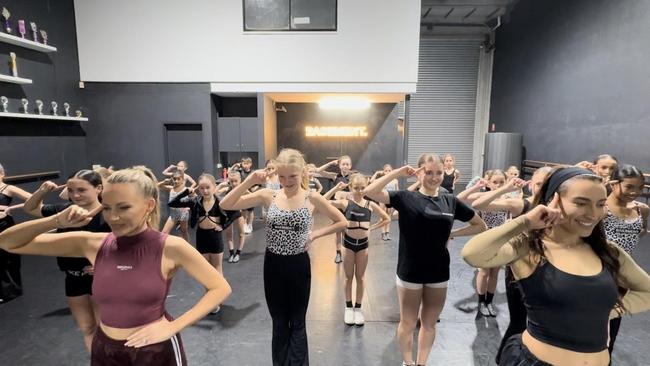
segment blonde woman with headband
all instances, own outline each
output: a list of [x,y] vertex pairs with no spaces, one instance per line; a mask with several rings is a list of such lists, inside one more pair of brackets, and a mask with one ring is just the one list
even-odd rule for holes
[[[309,362],[306,323],[305,319],[310,296],[311,274],[310,259],[307,251],[312,242],[316,239],[345,229],[347,222],[342,214],[331,205],[320,194],[312,194],[308,187],[308,179],[305,160],[299,151],[292,149],[283,149],[275,160],[277,172],[282,188],[277,191],[265,188],[249,194],[245,194],[250,187],[263,184],[266,180],[267,171],[263,170],[256,171],[249,175],[243,183],[236,187],[223,198],[219,206],[226,210],[240,210],[262,205],[267,207],[266,236],[267,245],[264,262],[264,284],[266,301],[273,322],[272,351],[272,365],[284,365],[307,366]],[[313,230],[313,211],[322,212],[332,223],[324,227]]]
[[[100,323],[91,347],[91,366],[121,365],[128,366],[151,365],[186,365],[185,355],[179,335],[180,331],[202,318],[230,294],[230,287],[221,274],[215,269],[188,243],[177,237],[159,232],[159,199],[156,178],[150,170],[143,167],[115,171],[105,182],[101,205],[89,211],[74,204],[55,215],[22,223],[0,233],[0,248],[14,253],[51,256],[87,258],[94,267],[93,295],[101,310]],[[201,283],[208,290],[197,303],[177,319],[172,319],[165,309],[165,302],[174,274],[182,269]],[[111,229],[111,234],[80,231],[52,234],[47,232],[57,229],[81,227],[87,225],[98,212],[103,212],[103,216]]]

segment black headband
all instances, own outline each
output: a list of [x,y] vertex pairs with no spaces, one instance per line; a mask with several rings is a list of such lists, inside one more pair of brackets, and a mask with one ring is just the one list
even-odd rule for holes
[[559,170],[553,173],[550,177],[548,183],[547,189],[544,196],[544,203],[549,203],[552,199],[557,190],[561,184],[570,179],[574,177],[583,175],[598,176],[591,171],[583,168],[573,167],[568,167]]

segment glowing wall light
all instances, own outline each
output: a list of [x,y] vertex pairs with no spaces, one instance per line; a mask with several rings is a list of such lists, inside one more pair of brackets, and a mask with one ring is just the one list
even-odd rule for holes
[[305,126],[305,136],[308,137],[367,137],[368,135],[367,128],[364,126]]
[[323,97],[319,102],[320,108],[327,109],[366,109],[370,108],[370,102],[366,99],[362,98],[348,97]]

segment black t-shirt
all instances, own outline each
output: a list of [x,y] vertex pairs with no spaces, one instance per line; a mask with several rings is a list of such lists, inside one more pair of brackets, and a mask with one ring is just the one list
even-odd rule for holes
[[436,283],[449,281],[450,256],[446,246],[455,219],[466,222],[472,219],[475,214],[474,210],[450,194],[442,194],[436,197],[427,196],[419,192],[401,191],[389,191],[390,204],[400,213],[398,221],[400,232],[397,272],[398,277],[404,281],[415,283]]
[[[89,224],[83,227],[75,228],[71,228],[57,229],[57,232],[83,231],[98,232],[111,232],[110,228],[104,220],[103,216],[100,212],[91,220]],[[81,271],[86,267],[90,266],[92,264],[85,258],[61,257],[57,257],[57,263],[61,271]],[[48,217],[56,214],[64,210],[72,204],[70,203],[65,203],[61,204],[44,204],[41,209],[41,213],[43,217]]]

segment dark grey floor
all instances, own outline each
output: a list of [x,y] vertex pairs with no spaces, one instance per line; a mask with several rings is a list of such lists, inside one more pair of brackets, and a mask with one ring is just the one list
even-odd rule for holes
[[[333,263],[334,249],[332,236],[316,241],[310,254],[312,261],[312,290],[308,316],[308,325],[311,365],[401,365],[401,360],[394,336],[398,319],[398,306],[394,282],[397,246],[397,223],[392,222],[393,241],[385,242],[378,239],[378,232],[372,236],[364,308],[367,324],[363,327],[347,327],[342,320],[344,307],[342,266]],[[0,306],[0,365],[87,365],[89,359],[67,308],[63,292],[63,277],[52,258],[28,257],[23,262],[25,296]],[[224,263],[225,275],[234,290],[220,314],[207,317],[182,333],[189,365],[270,365],[271,325],[263,294],[262,275],[264,233],[260,223],[256,223],[257,230],[248,237],[246,252],[238,264]],[[507,323],[507,309],[501,279],[495,301],[500,314],[496,319],[475,318],[474,271],[459,258],[460,247],[467,241],[463,238],[452,241],[449,248],[452,253],[451,278],[446,307],[442,314],[435,344],[428,365],[494,365],[493,357]],[[650,365],[650,356],[647,351],[650,338],[650,312],[624,319],[615,352],[613,364],[617,366]],[[193,305],[203,292],[200,286],[182,272],[174,281],[167,304],[170,312],[176,316]],[[646,237],[634,257],[645,268],[650,270],[650,240]]]

